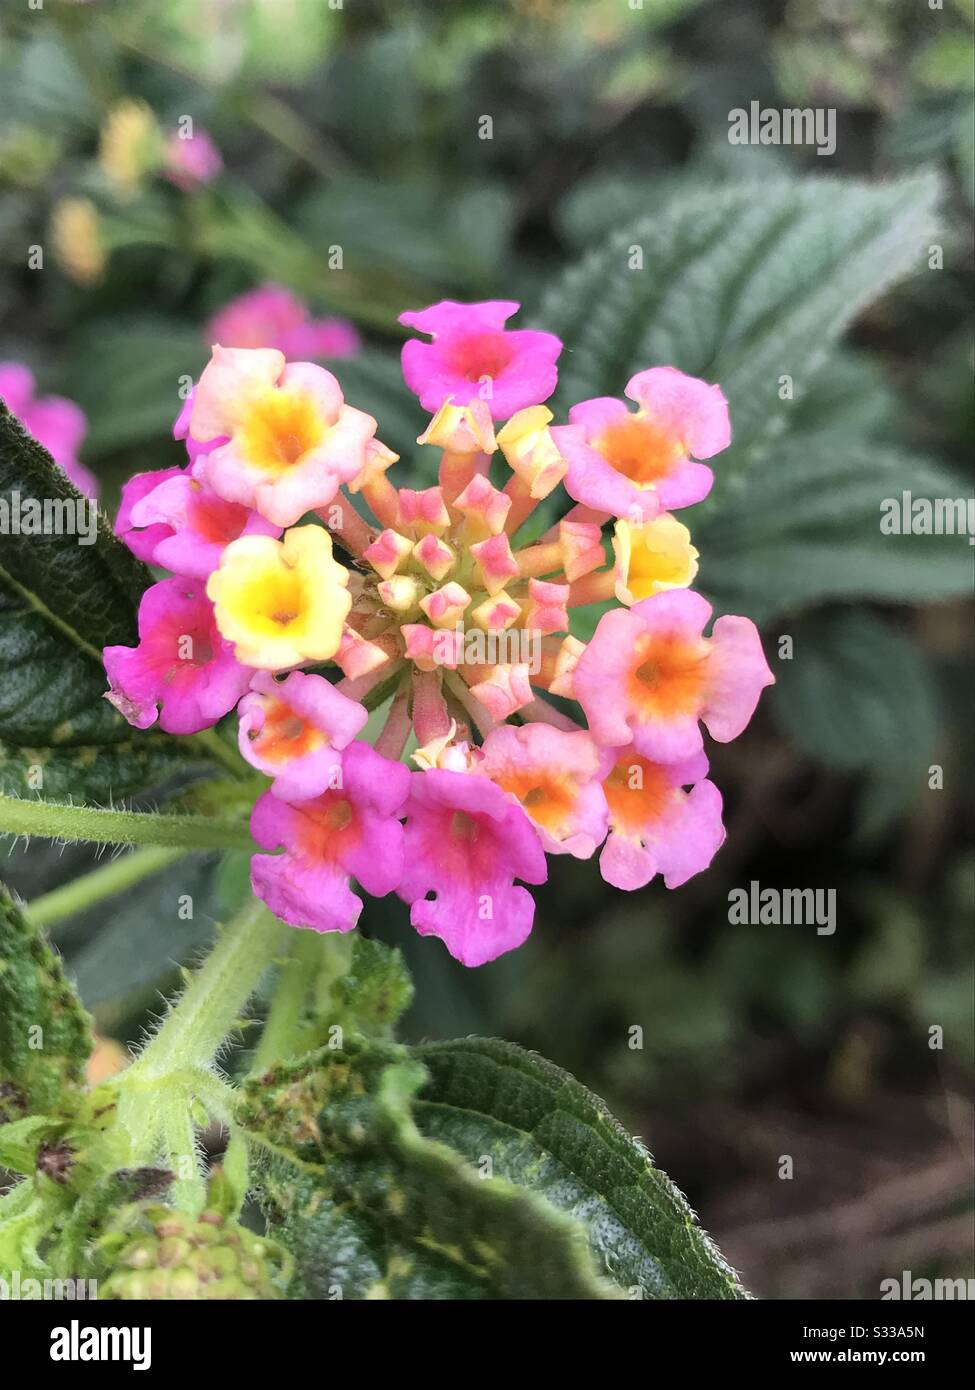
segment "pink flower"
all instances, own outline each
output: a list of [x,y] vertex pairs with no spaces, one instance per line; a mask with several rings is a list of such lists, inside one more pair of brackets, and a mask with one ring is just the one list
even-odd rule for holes
[[534,885],[544,882],[548,870],[538,834],[526,814],[504,791],[486,778],[461,772],[433,769],[412,774],[405,837],[404,873],[396,892],[411,905],[411,921],[421,935],[438,935],[454,957],[469,967],[481,965],[522,944],[531,931],[535,904],[528,890],[513,883],[516,877]]
[[361,339],[355,327],[346,320],[335,317],[313,319],[307,304],[287,290],[274,284],[267,284],[246,292],[229,302],[210,320],[205,330],[206,342],[237,348],[276,348],[290,360],[302,360],[352,356],[361,350]]
[[0,397],[25,428],[48,452],[78,490],[91,498],[98,498],[99,482],[78,460],[77,453],[87,429],[86,419],[79,406],[69,399],[53,396],[39,398],[34,395],[35,384],[33,374],[26,366],[15,362],[2,362],[0,366]]
[[205,441],[193,439],[189,434],[195,393],[195,387],[188,394],[173,426],[173,438],[178,441],[184,441],[191,464],[194,464],[197,458],[212,451],[216,447],[227,442],[227,436],[220,436]]
[[172,132],[166,143],[164,173],[166,178],[186,192],[197,186],[212,182],[223,169],[223,161],[219,149],[206,131],[198,128],[192,135],[184,135],[178,131]]
[[239,746],[242,756],[253,766],[274,779],[271,789],[275,796],[287,801],[305,801],[341,784],[342,753],[366,724],[369,715],[363,706],[345,696],[323,677],[295,670],[279,682],[270,673],[260,672],[252,678],[250,690],[239,703]]
[[111,688],[106,697],[136,728],[145,729],[158,720],[162,729],[171,734],[192,734],[211,726],[238,703],[254,672],[235,661],[232,646],[221,638],[202,584],[190,579],[171,578],[152,585],[142,596],[138,615],[139,645],[135,648],[114,645],[104,648],[103,657]]
[[169,480],[185,476],[181,468],[173,468],[135,474],[123,484],[114,530],[136,557],[146,563],[152,563],[157,545],[174,534],[173,527],[167,523],[159,522],[136,529],[132,520],[132,511],[137,504],[161,484]]
[[367,465],[367,447],[375,434],[376,420],[345,404],[339,383],[328,370],[307,362],[287,364],[282,353],[272,349],[235,349],[216,346],[195,390],[189,437],[202,442],[226,435],[228,441],[195,461],[193,473],[221,497],[255,510],[279,527],[293,526],[306,512],[329,505],[341,484],[352,481]]
[[[150,562],[188,577],[206,579],[219,565],[223,551],[230,542],[241,536],[258,535],[280,537],[282,530],[251,509],[221,498],[190,476],[178,470],[166,470],[171,474],[136,500],[126,498],[128,524],[132,528],[126,537],[130,544],[132,534],[142,527],[156,535],[150,554],[142,556]],[[145,479],[153,475],[137,475]]]
[[609,835],[600,857],[601,877],[614,886],[628,891],[643,887],[659,872],[669,890],[677,887],[708,867],[725,837],[722,819],[722,800],[718,788],[705,779],[709,765],[703,752],[683,762],[664,764],[648,762],[631,747],[605,751],[609,771],[603,784],[609,808]]
[[507,419],[523,408],[540,403],[553,393],[557,382],[556,361],[562,349],[561,341],[550,333],[531,330],[506,331],[504,324],[521,306],[515,301],[495,301],[467,304],[446,300],[422,310],[400,314],[400,322],[432,337],[431,344],[410,340],[402,348],[402,367],[404,378],[425,409],[434,414],[451,396],[456,407],[478,399],[486,401],[493,419]]
[[595,398],[575,405],[569,411],[569,425],[552,428],[551,434],[567,463],[566,490],[576,501],[632,522],[650,521],[661,511],[687,506],[702,500],[712,488],[712,470],[693,459],[709,458],[727,448],[731,437],[727,404],[720,389],[669,366],[640,372],[630,379],[624,393],[639,406],[632,413],[623,401],[610,397]]
[[537,722],[519,727],[502,726],[489,733],[475,762],[473,771],[483,774],[516,799],[535,824],[544,849],[550,853],[569,853],[579,858],[589,858],[607,834],[607,803],[598,777],[601,763],[600,751],[586,731],[568,732]]
[[266,791],[257,801],[251,817],[251,834],[263,849],[285,848],[282,855],[254,855],[250,875],[253,890],[279,918],[295,926],[320,931],[348,931],[354,927],[362,910],[362,900],[348,888],[352,877],[372,896],[383,896],[396,888],[402,872],[404,831],[398,817],[408,794],[410,773],[404,765],[387,760],[367,745],[356,741],[342,754],[342,786],[293,805]]
[[675,589],[656,594],[628,608],[605,613],[574,672],[574,692],[586,714],[590,731],[599,744],[616,748],[632,742],[638,753],[653,761],[676,762],[700,753],[703,743],[698,721],[703,721],[712,737],[725,743],[740,735],[754,712],[762,689],[773,682],[755,625],[746,617],[724,616],[716,621],[710,639],[702,635],[713,610],[706,600],[690,590]]

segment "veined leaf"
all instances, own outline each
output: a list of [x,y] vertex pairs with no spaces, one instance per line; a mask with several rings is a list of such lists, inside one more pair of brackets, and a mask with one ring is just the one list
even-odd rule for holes
[[783,430],[790,402],[780,399],[780,377],[791,376],[796,396],[808,389],[837,337],[864,307],[921,260],[932,224],[937,182],[929,177],[912,177],[880,185],[828,178],[743,184],[681,194],[621,230],[567,271],[544,297],[535,318],[539,325],[560,335],[566,344],[554,408],[561,417],[571,404],[588,397],[620,394],[628,376],[641,369],[665,363],[720,384],[730,402],[737,460],[746,448]]
[[0,883],[0,1121],[16,1119],[27,1113],[60,1114],[84,1083],[85,1065],[92,1047],[89,1020],[56,955],[22,913],[4,885]]
[[353,936],[350,968],[335,981],[330,1009],[337,1014],[335,1021],[369,1037],[383,1038],[390,1037],[401,1014],[408,1008],[414,993],[412,982],[400,951],[381,942],[369,939],[356,932]]
[[844,431],[832,431],[786,439],[772,456],[755,464],[734,491],[691,526],[694,540],[702,555],[699,585],[722,609],[743,611],[760,623],[827,599],[864,598],[895,601],[943,598],[971,591],[974,552],[965,535],[884,534],[880,528],[886,499],[900,503],[905,490],[915,498],[946,499],[964,495],[960,480],[941,466],[888,447],[852,438]]
[[498,1176],[482,1175],[450,1147],[420,1134],[411,1115],[411,1103],[426,1073],[402,1048],[347,1039],[344,1049],[325,1048],[294,1064],[282,1064],[248,1087],[240,1118],[252,1136],[274,1156],[263,1182],[275,1234],[296,1256],[296,1296],[315,1298],[609,1298],[621,1296],[612,1284],[597,1275],[582,1226],[537,1195]]
[[[95,543],[81,546],[77,534],[14,534],[11,527],[0,539],[0,790],[9,795],[102,802],[153,786],[195,761],[187,745],[160,733],[136,734],[103,698],[107,685],[101,658],[103,645],[136,643],[136,608],[141,592],[151,580],[147,571],[114,536],[101,514]],[[80,497],[49,455],[0,403],[0,501],[12,514],[26,499],[76,501]]]
[[421,1133],[449,1144],[476,1164],[490,1158],[495,1175],[535,1192],[585,1226],[593,1253],[607,1274],[632,1297],[652,1299],[671,1298],[734,1299],[746,1296],[734,1273],[699,1226],[685,1199],[668,1177],[655,1167],[645,1147],[626,1133],[604,1104],[570,1075],[547,1060],[502,1040],[471,1038],[415,1047],[412,1054],[425,1065],[429,1078],[414,1107]]
[[793,659],[777,663],[777,682],[769,697],[778,722],[799,748],[828,767],[865,773],[868,791],[861,809],[861,825],[868,834],[881,829],[922,791],[938,728],[938,708],[933,685],[923,656],[909,636],[869,612],[849,610],[817,615],[795,626]]

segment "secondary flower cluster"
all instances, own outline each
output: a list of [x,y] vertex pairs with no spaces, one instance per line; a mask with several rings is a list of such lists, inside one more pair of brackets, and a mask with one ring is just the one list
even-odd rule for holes
[[81,408],[73,401],[59,396],[37,397],[33,373],[24,364],[10,361],[0,363],[0,398],[34,438],[43,445],[79,491],[92,498],[98,495],[98,481],[78,459],[78,453],[87,431],[87,422]]
[[[545,881],[548,855],[599,856],[603,878],[623,889],[638,889],[659,874],[671,889],[707,867],[724,837],[721,796],[709,780],[701,726],[722,743],[743,731],[771,677],[755,626],[745,617],[712,618],[709,603],[689,589],[698,565],[687,529],[671,512],[703,499],[713,480],[705,462],[731,440],[727,406],[720,389],[665,366],[641,371],[624,388],[630,402],[604,397],[576,404],[560,426],[542,403],[555,390],[561,342],[550,333],[506,328],[518,304],[443,302],[400,319],[419,334],[403,347],[403,377],[433,418],[418,443],[440,449],[438,485],[418,490],[394,486],[387,473],[397,457],[376,438],[377,421],[348,403],[331,372],[273,349],[217,346],[173,432],[187,444],[188,466],[133,477],[124,488],[116,529],[138,557],[174,572],[145,592],[139,613],[139,646],[105,648],[110,699],[132,724],[186,734],[206,729],[236,707],[242,758],[272,780],[251,815],[253,890],[286,922],[320,931],[352,929],[363,907],[351,881],[372,895],[399,894],[420,934],[439,935],[457,960],[477,966],[522,943],[531,930],[535,903],[525,886]],[[569,632],[573,608],[609,603],[587,644]],[[561,487],[574,503],[555,524],[538,523],[538,504]],[[385,720],[370,742],[362,737],[371,709]]]

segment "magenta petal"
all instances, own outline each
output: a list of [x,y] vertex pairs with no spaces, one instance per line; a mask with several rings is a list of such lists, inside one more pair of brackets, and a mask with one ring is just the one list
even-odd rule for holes
[[285,849],[279,856],[255,856],[251,866],[254,891],[283,919],[294,925],[319,930],[347,930],[356,924],[362,901],[347,886],[353,877],[371,894],[379,897],[397,888],[403,870],[403,828],[398,819],[407,794],[410,773],[403,765],[391,763],[366,744],[355,742],[342,753],[342,786],[311,799],[292,804],[267,791],[256,801],[251,818],[251,835],[264,850]]
[[471,304],[445,300],[421,310],[404,312],[399,317],[399,322],[420,332],[435,337],[474,331],[503,330],[506,321],[520,309],[520,303],[513,301],[488,301]]
[[459,407],[482,398],[494,419],[506,419],[523,408],[546,400],[557,386],[557,361],[563,345],[554,334],[533,330],[506,331],[504,322],[520,307],[514,301],[494,301],[468,305],[445,301],[424,310],[400,315],[401,322],[433,337],[431,344],[410,340],[402,348],[402,368],[405,381],[427,411],[436,412],[449,397]]
[[[260,672],[252,679],[250,692],[240,701],[238,742],[241,755],[256,768],[275,779],[271,790],[284,801],[301,801],[317,797],[328,789],[342,786],[345,778],[341,753],[365,725],[369,715],[363,706],[345,696],[322,676],[296,671],[280,682],[267,672]],[[287,736],[283,747],[261,736],[270,712],[287,718],[289,710],[297,722],[325,738],[325,744],[288,758]],[[400,805],[407,794],[403,784]]]
[[253,855],[251,862],[251,884],[253,891],[279,919],[291,925],[321,932],[337,931],[346,932],[355,927],[362,909],[362,900],[350,890],[347,877],[333,866],[309,863],[289,854],[279,855]]
[[143,594],[139,611],[139,645],[135,648],[107,647],[103,654],[111,688],[108,698],[130,722],[143,729],[155,720],[157,710],[161,728],[172,734],[190,734],[212,726],[237,703],[253,672],[236,661],[231,647],[217,632],[211,605],[201,585],[192,580],[173,578],[153,585]]
[[546,875],[545,857],[536,831],[523,810],[487,778],[439,769],[412,774],[407,814],[403,877],[397,891],[411,906],[411,920],[421,934],[439,935],[454,958],[469,966],[482,964],[523,943],[531,929],[534,907],[531,895],[512,880],[541,883]]
[[173,527],[167,523],[158,523],[138,530],[132,519],[133,508],[163,482],[183,476],[183,471],[178,468],[135,474],[123,485],[119,507],[115,522],[115,532],[138,558],[146,563],[155,563],[155,549],[160,542],[173,534]]

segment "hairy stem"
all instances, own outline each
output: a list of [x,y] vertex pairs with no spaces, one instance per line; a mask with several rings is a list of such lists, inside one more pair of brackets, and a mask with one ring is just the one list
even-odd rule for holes
[[196,1133],[190,1109],[184,1096],[178,1092],[165,1098],[159,1122],[162,1140],[162,1155],[165,1165],[175,1173],[176,1179],[169,1192],[173,1205],[179,1210],[195,1216],[202,1210],[206,1200],[206,1184],[202,1173],[196,1139]]
[[284,928],[259,901],[252,900],[224,932],[203,965],[128,1074],[147,1081],[188,1068],[209,1066],[236,1027],[241,1013],[268,966],[281,951]]
[[[313,989],[320,1000],[324,991],[329,995],[336,980],[350,968],[352,941],[338,933],[320,935],[309,930],[292,933],[288,959],[282,966],[262,1035],[253,1055],[250,1071],[251,1076],[259,1076],[276,1062],[301,1055],[314,1044],[304,1017],[306,1004]],[[244,1132],[237,1130],[232,1134],[224,1159],[224,1166],[242,1205],[249,1185],[248,1142]]]
[[222,821],[200,815],[169,815],[141,812],[106,810],[0,796],[0,834],[33,835],[51,839],[100,843],[151,845],[183,849],[248,849],[253,846],[247,825],[233,821]]
[[319,938],[312,932],[295,933],[288,959],[281,969],[266,1022],[259,1042],[254,1053],[251,1070],[253,1074],[260,1074],[276,1061],[284,1060],[295,1052],[294,1043],[302,1027],[305,1004],[315,977],[316,948],[320,945]]

